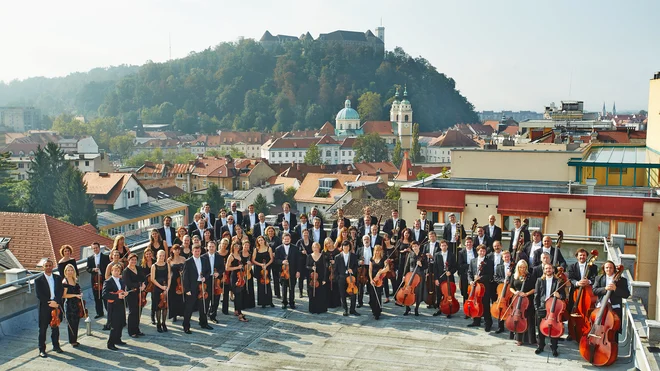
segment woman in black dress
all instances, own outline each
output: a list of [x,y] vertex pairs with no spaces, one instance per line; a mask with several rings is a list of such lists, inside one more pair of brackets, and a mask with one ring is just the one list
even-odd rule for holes
[[185,259],[191,258],[192,254],[192,240],[190,236],[186,235],[187,236],[183,236],[181,247],[181,251],[180,255]]
[[[275,235],[275,229],[271,226],[267,226],[264,233],[265,240],[268,245],[273,253],[276,251],[277,247],[281,245],[282,243],[281,239]],[[280,276],[281,266],[277,264],[272,267],[272,280],[274,288],[275,297],[281,298],[280,291]]]
[[331,239],[327,237],[324,242],[324,253],[327,272],[327,283],[326,287],[327,293],[327,308],[336,308],[341,306],[341,302],[340,291],[338,281],[338,273],[334,270],[335,264],[335,257],[340,254],[340,250],[336,248]]
[[377,244],[374,248],[374,253],[369,265],[369,272],[370,282],[367,286],[370,299],[369,304],[375,319],[378,320],[382,312],[382,300],[383,286],[379,287],[375,287],[374,279],[380,270],[385,268],[385,259],[383,256],[383,247]]
[[[161,249],[157,254],[157,260],[151,267],[150,277],[154,287],[152,294],[152,313],[155,311],[157,323],[157,332],[168,332],[166,323],[169,300],[167,296],[169,291],[169,284],[171,281],[171,271],[170,266],[166,261],[167,254]],[[167,301],[164,305],[160,305],[163,299]],[[160,296],[164,293],[163,297]]]
[[[173,245],[175,244],[182,245],[183,243],[183,237],[187,235],[187,229],[184,227],[182,226],[177,229],[176,236],[173,241]],[[170,250],[170,254],[171,256],[171,252]]]
[[169,318],[172,319],[172,322],[176,322],[178,316],[184,316],[184,302],[182,280],[181,282],[184,264],[186,259],[180,255],[181,249],[178,244],[174,244],[170,250],[173,256],[167,260],[170,265],[171,278],[168,293],[169,301],[168,305],[169,313]]
[[150,233],[150,239],[147,248],[153,252],[153,257],[157,256],[157,251],[164,250],[169,255],[169,247],[167,246],[167,242],[163,240],[159,233],[157,229],[152,229]]
[[[152,304],[154,301],[154,292],[153,288],[154,286],[151,280],[151,269],[153,265],[154,261],[154,253],[152,249],[149,248],[145,249],[140,263],[138,269],[144,278],[146,283],[146,293],[143,292],[139,293],[146,296],[147,293],[151,293],[151,298]],[[154,326],[156,324],[155,315],[155,311],[152,305],[151,314],[151,322]]]
[[215,242],[214,237],[214,233],[213,229],[207,229],[204,231],[203,242],[202,240],[202,245],[206,251],[206,246],[208,246],[208,242]]
[[401,284],[402,278],[406,271],[406,267],[408,263],[408,257],[410,250],[410,245],[412,241],[412,234],[410,229],[406,228],[402,231],[401,238],[395,243],[395,248],[398,250],[399,260],[397,275],[397,280],[394,285],[395,291]]
[[[229,299],[229,294],[231,290],[230,285],[231,284],[229,271],[224,272],[222,282],[223,286],[222,305],[222,311],[224,315],[228,315]],[[218,254],[222,256],[224,261],[225,261],[225,265],[231,252],[229,248],[229,239],[223,237],[219,244]]]
[[[310,273],[308,281],[309,312],[315,314],[327,312],[328,307],[327,294],[327,290],[325,286],[327,282],[327,269],[324,255],[321,252],[321,247],[318,242],[314,242],[312,246],[312,253],[307,256],[306,265],[307,269]],[[317,279],[318,287],[313,286],[313,281],[310,276],[314,273],[318,275]]]
[[510,333],[510,338],[515,335],[516,341],[516,345],[521,346],[525,339],[531,344],[536,342],[536,327],[534,302],[535,284],[536,284],[535,280],[528,271],[528,263],[524,260],[520,260],[516,265],[514,274],[511,278],[511,286],[509,289],[514,295],[514,300],[516,295],[517,296],[527,297],[529,304],[525,313],[526,318],[528,322],[528,329],[523,333]]
[[[245,268],[245,291],[243,297],[242,309],[248,309],[255,308],[254,277],[252,272],[251,251],[251,247],[249,239],[244,239],[242,242],[241,261]],[[248,271],[252,277],[249,280],[247,277]]]
[[128,317],[128,333],[131,337],[135,338],[143,334],[139,328],[140,314],[139,310],[140,304],[140,291],[144,291],[146,287],[144,283],[145,279],[137,266],[137,254],[131,253],[128,257],[128,266],[123,270],[122,278],[129,294],[126,298],[126,305],[129,312]]
[[112,250],[116,250],[119,251],[123,266],[125,268],[128,264],[127,258],[130,253],[130,249],[125,245],[125,237],[122,235],[117,235],[114,241]]
[[[424,283],[425,272],[428,267],[428,260],[425,254],[420,251],[419,243],[413,241],[411,244],[412,249],[408,255],[402,277],[405,278],[405,274],[409,272],[415,272],[415,275],[419,276],[420,282],[415,289],[415,316],[420,316],[418,311],[420,303],[423,301]],[[408,305],[403,316],[409,315],[411,309]]]
[[310,238],[308,229],[304,229],[301,233],[302,233],[302,237],[296,244],[299,251],[300,260],[299,264],[300,270],[300,276],[298,280],[299,289],[301,299],[303,296],[303,281],[310,275],[306,268],[307,264],[307,259],[308,255],[312,253],[312,244],[313,242]]
[[248,322],[245,316],[242,312],[243,296],[245,293],[245,281],[243,281],[243,285],[239,285],[239,279],[238,272],[244,273],[244,265],[241,258],[241,248],[240,244],[236,243],[231,246],[231,254],[229,254],[226,265],[226,271],[231,272],[231,289],[234,294],[234,304],[235,312],[238,316],[239,321],[244,322]]
[[[383,238],[383,250],[384,260],[391,259],[396,262],[397,254],[395,246],[391,243],[391,237],[386,233],[384,233]],[[390,303],[390,285],[391,283],[392,289],[396,289],[396,271],[395,271],[388,274],[393,274],[393,278],[384,279],[383,284],[383,290],[385,294],[385,299],[384,303]],[[393,265],[396,269],[397,264],[395,262]]]
[[69,342],[74,347],[80,346],[77,340],[78,336],[79,322],[81,318],[81,304],[82,296],[81,288],[77,281],[77,277],[74,266],[73,264],[68,264],[61,270],[64,277],[62,284],[64,289],[62,298],[67,300],[65,306],[66,312],[67,326]]
[[79,272],[77,266],[75,258],[72,257],[73,253],[73,248],[69,245],[63,245],[60,249],[60,254],[62,257],[58,262],[58,271],[61,276],[64,276],[64,270],[67,265],[70,264],[73,266],[77,277],[79,276]]
[[266,242],[263,236],[259,236],[256,240],[256,245],[252,255],[252,261],[255,271],[254,275],[257,282],[257,304],[262,306],[263,309],[267,306],[274,307],[273,301],[272,289],[270,283],[267,284],[261,283],[262,272],[264,269],[270,281],[271,273],[271,266],[274,260],[273,252]]

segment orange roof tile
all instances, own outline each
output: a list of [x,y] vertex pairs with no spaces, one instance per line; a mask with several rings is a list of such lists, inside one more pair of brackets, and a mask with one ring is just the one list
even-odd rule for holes
[[404,158],[402,162],[401,167],[398,173],[394,179],[400,181],[409,181],[416,180],[416,174],[413,168],[411,161],[410,162],[408,151],[404,151]]
[[391,174],[393,175],[398,173],[398,170],[395,165],[391,162],[375,162],[369,163],[363,162],[361,163],[355,163],[353,164],[355,168],[360,174],[371,175],[376,175],[376,173],[387,174]]
[[362,129],[365,134],[376,133],[382,135],[393,135],[392,122],[390,121],[367,121],[362,125]]
[[[343,195],[347,190],[345,182],[364,181],[379,182],[383,180],[376,176],[364,176],[348,174],[308,173],[295,194],[294,199],[298,202],[308,202],[320,204],[326,204],[331,205],[336,201],[335,197]],[[319,178],[333,178],[338,180],[333,183],[332,189],[330,189],[328,197],[314,197],[319,187]]]
[[119,173],[106,173],[88,172],[83,176],[83,181],[87,183],[87,193],[95,195],[107,195],[119,185],[120,190],[127,183],[131,176],[131,174]]

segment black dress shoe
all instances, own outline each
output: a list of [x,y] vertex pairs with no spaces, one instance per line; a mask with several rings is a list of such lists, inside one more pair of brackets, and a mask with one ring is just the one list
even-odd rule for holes
[[110,350],[117,351],[119,350],[115,345],[109,344],[111,345],[107,345],[107,348]]
[[343,316],[347,317],[348,315],[349,317],[349,313],[345,311],[343,314]]
[[276,306],[274,304],[270,304],[270,307],[273,308]]
[[192,331],[190,329],[186,329],[185,328],[184,333],[188,334],[192,334]]
[[449,316],[448,314],[446,318],[448,318],[448,319],[452,317],[452,316],[450,313]]
[[466,315],[464,318],[465,319],[469,319],[470,317]]
[[128,343],[121,341],[120,341],[115,344],[116,345],[125,345]]
[[406,310],[403,315],[406,316],[408,316],[410,312],[410,309],[406,309]]
[[362,304],[358,304],[357,303],[356,308],[360,308],[364,305]]
[[204,329],[211,330],[213,330],[213,328],[207,324],[203,326],[200,326]]
[[374,315],[375,320],[379,320],[380,316],[381,315]]
[[39,353],[39,357],[43,358],[47,358],[47,355],[45,351],[40,351]]
[[210,319],[213,323],[217,324],[219,323],[217,319],[218,318],[213,317],[215,318],[210,318]]
[[57,353],[63,353],[63,349],[62,351],[61,347],[57,346],[59,347],[54,347],[53,350],[54,351]]
[[[137,334],[133,334],[129,336],[133,338],[138,338],[138,335]],[[158,331],[158,332],[162,332],[162,331],[159,326]]]
[[228,315],[229,314],[228,311],[222,311],[222,312],[224,315]]
[[106,325],[107,326],[105,326],[101,329],[104,331],[110,331],[111,329],[111,327]]
[[419,314],[418,309],[415,309],[415,316],[419,316]]
[[433,316],[438,316],[443,313],[440,312],[442,311],[435,311],[437,312],[433,313]]
[[361,314],[355,311],[352,311],[350,314],[357,316],[360,316]]
[[492,327],[493,326],[487,325],[485,328],[485,332],[490,332]]
[[145,336],[145,334],[144,333],[140,331],[140,332],[137,333],[138,336]]
[[94,318],[95,319],[97,319],[103,317],[105,316],[102,314],[97,314]]
[[553,357],[558,357],[559,354],[557,349],[553,349],[552,352]]
[[167,327],[165,323],[163,323],[162,326],[162,328],[164,332],[168,332],[168,331]]
[[296,305],[295,304],[291,304],[290,307],[292,309],[296,309]]
[[281,309],[282,308],[283,309],[287,309],[287,305],[282,305]]
[[543,348],[538,348],[535,350],[535,354],[539,354],[543,352]]
[[266,305],[263,305],[261,306],[263,310],[264,309],[266,308]]
[[467,327],[478,327],[481,325],[476,323],[473,322],[473,323],[468,324]]
[[501,328],[499,328],[494,332],[497,334],[499,334],[503,332],[505,330]]

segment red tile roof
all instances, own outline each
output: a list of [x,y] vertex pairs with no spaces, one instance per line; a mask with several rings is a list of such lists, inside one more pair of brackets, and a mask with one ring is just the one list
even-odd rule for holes
[[274,149],[293,148],[297,148],[304,149],[309,148],[312,144],[316,144],[319,140],[319,138],[290,138],[286,137],[284,138],[279,138],[275,140],[272,144],[270,148]]
[[365,134],[376,133],[382,135],[393,135],[394,133],[392,127],[392,121],[367,121],[362,125],[362,129]]
[[399,171],[394,180],[401,181],[409,181],[416,180],[416,174],[414,170],[411,162],[409,158],[408,151],[404,151],[404,158],[402,162],[401,167]]
[[321,135],[334,135],[335,133],[335,129],[331,122],[327,122],[320,128],[319,133]]
[[433,140],[429,144],[429,146],[440,147],[449,147],[453,148],[458,147],[480,147],[471,137],[466,135],[462,133],[457,130],[450,129],[442,136]]
[[0,212],[0,236],[11,238],[8,246],[10,250],[26,269],[35,270],[41,259],[49,257],[57,262],[61,257],[59,250],[61,246],[67,244],[73,247],[73,257],[77,260],[81,259],[81,247],[88,246],[94,241],[111,248],[113,241],[109,238],[99,235],[92,226],[88,225],[79,227],[44,214]]
[[[341,196],[347,191],[346,182],[362,181],[379,182],[379,177],[373,176],[366,176],[350,174],[338,174],[316,173],[308,173],[303,180],[294,197],[297,202],[306,202],[331,205],[336,201],[335,197]],[[317,191],[319,187],[319,178],[332,178],[337,179],[330,190],[327,197],[315,197]]]
[[506,128],[503,132],[509,134],[510,136],[514,136],[518,134],[519,127],[517,126],[512,125],[507,127]]
[[601,142],[612,143],[630,143],[627,131],[598,131],[597,140]]
[[363,162],[361,163],[354,163],[353,165],[357,171],[361,174],[369,175],[386,174],[390,174],[394,175],[398,173],[398,170],[395,165],[391,162],[375,162],[369,163]]

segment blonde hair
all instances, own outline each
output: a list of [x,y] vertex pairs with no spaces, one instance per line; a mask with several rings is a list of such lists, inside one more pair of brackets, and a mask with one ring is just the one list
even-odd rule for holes
[[117,235],[114,240],[112,250],[113,250],[117,249],[118,243],[121,239],[123,242],[122,247],[123,245],[124,249],[126,248],[125,243],[125,238],[124,236],[120,234],[121,235]]
[[328,244],[333,245],[333,242],[331,238],[330,237],[326,237],[324,241],[323,250],[324,251],[328,251],[327,248],[327,246]]
[[374,246],[374,251],[373,255],[374,259],[378,254],[381,259],[383,258],[383,247],[379,244],[378,244]]
[[514,278],[515,279],[520,279],[519,268],[523,266],[524,266],[525,270],[526,273],[528,269],[528,263],[524,260],[520,260],[516,265],[515,269]]
[[76,282],[77,280],[77,276],[75,268],[72,264],[67,264],[64,269],[63,275],[65,279],[66,277],[66,272],[69,268],[73,273],[73,276]]

